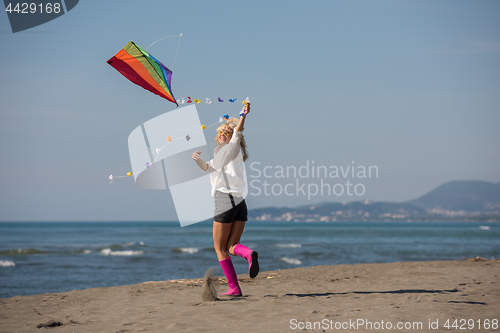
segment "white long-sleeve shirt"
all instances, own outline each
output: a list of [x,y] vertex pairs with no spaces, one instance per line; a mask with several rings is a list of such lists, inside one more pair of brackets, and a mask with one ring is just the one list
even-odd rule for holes
[[239,131],[234,130],[233,135],[229,143],[218,147],[214,151],[214,158],[208,162],[207,161],[208,167],[206,171],[210,173],[212,189],[211,197],[215,197],[216,191],[227,193],[237,196],[244,197],[247,193],[245,168],[243,158],[243,153],[240,144],[242,133]]

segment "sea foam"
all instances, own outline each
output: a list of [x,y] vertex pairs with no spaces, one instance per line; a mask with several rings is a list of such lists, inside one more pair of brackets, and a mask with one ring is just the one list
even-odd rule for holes
[[7,260],[0,260],[0,267],[13,267],[17,265],[12,261],[8,260]]
[[121,251],[113,251],[109,248],[108,248],[100,250],[100,253],[106,256],[110,256],[108,255],[115,256],[131,256],[140,255],[144,253],[144,251],[133,251],[129,250]]
[[132,247],[136,245],[141,246],[145,246],[145,243],[141,241],[142,242],[135,243],[137,242],[129,242],[121,244],[121,246],[126,247]]
[[286,248],[297,248],[301,247],[301,244],[296,244],[290,243],[292,244],[276,244],[277,247]]
[[283,257],[279,259],[281,260],[279,261],[282,261],[290,264],[297,265],[301,265],[302,263],[299,259]]
[[196,248],[177,248],[173,249],[173,252],[187,253],[192,254],[197,253],[200,251]]

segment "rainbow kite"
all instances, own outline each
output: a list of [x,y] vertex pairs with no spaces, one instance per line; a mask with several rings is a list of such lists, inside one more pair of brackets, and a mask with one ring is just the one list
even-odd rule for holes
[[172,72],[159,61],[132,41],[131,41],[113,57],[106,62],[117,70],[129,80],[145,89],[178,105],[173,95],[171,88],[171,80]]

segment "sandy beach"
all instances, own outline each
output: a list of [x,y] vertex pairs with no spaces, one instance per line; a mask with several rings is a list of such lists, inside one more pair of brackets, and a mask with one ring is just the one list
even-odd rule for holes
[[[218,301],[202,301],[203,279],[150,282],[126,286],[77,290],[62,293],[15,297],[0,300],[0,332],[31,332],[45,330],[60,332],[278,332],[305,331],[326,332],[343,331],[394,331],[427,332],[464,330],[470,332],[491,332],[500,331],[498,324],[500,317],[500,261],[458,261],[407,262],[393,263],[323,266],[263,272],[253,280],[242,274],[238,276],[244,297],[232,298],[220,296]],[[214,280],[217,293],[226,291],[227,287],[220,271],[216,271]]]

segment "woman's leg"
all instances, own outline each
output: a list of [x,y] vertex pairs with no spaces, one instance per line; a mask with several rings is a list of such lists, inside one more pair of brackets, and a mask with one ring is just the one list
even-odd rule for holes
[[214,221],[213,224],[213,232],[214,248],[217,254],[218,260],[221,261],[227,259],[229,256],[227,252],[228,248],[228,241],[230,237],[231,232],[233,223],[222,223]]
[[227,244],[229,253],[232,255],[236,255],[241,257],[247,260],[249,264],[249,274],[252,279],[257,276],[259,272],[258,253],[240,244],[239,241],[243,232],[245,225],[245,221],[235,221],[231,230],[231,233]]
[[239,242],[245,226],[246,221],[233,221],[232,226],[228,240],[227,245],[228,251],[231,255],[235,255],[234,250],[234,246]]
[[228,290],[226,293],[222,293],[222,295],[235,296],[241,296],[241,290],[238,282],[236,273],[230,257],[227,252],[227,243],[230,236],[233,223],[222,223],[214,221],[213,228],[214,248],[216,251],[218,259],[224,274],[226,277],[228,284]]

